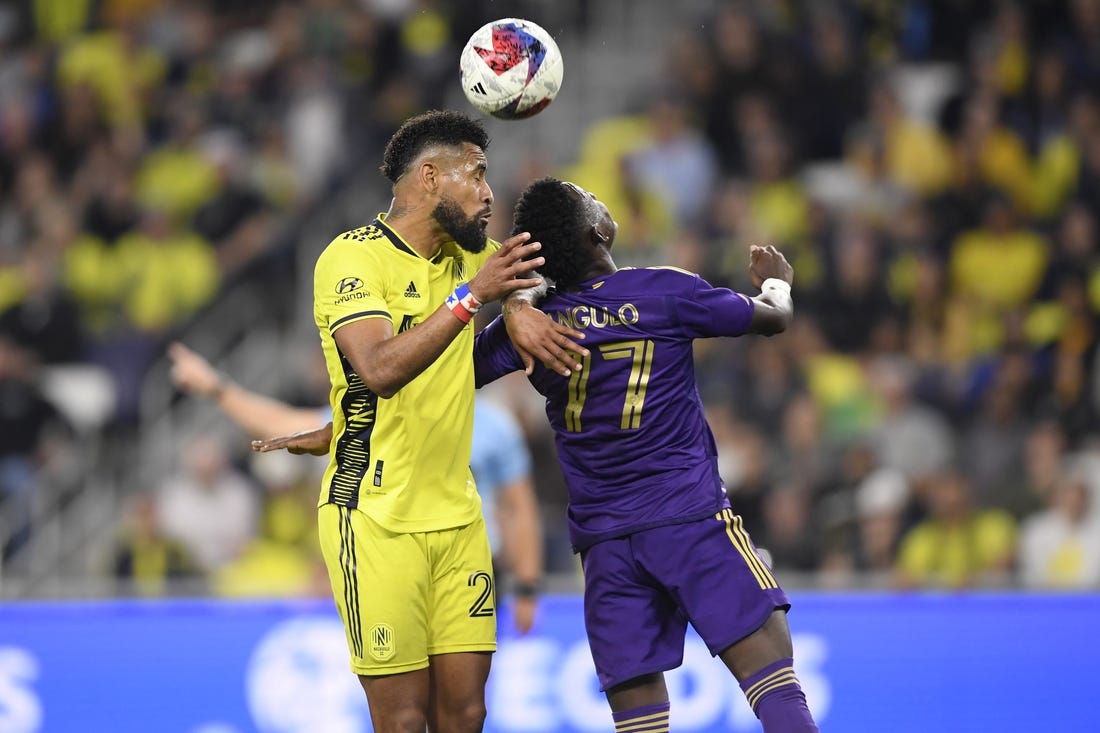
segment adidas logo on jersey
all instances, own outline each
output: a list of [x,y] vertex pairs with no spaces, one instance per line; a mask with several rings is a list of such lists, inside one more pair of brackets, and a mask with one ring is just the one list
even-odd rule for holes
[[419,298],[421,297],[416,288],[414,283],[411,280],[404,294],[404,297],[409,298]]

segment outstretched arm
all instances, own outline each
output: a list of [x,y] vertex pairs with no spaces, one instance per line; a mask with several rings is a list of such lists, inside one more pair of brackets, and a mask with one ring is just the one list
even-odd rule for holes
[[257,438],[274,434],[283,435],[314,429],[318,424],[318,410],[311,408],[300,408],[244,388],[216,370],[205,358],[181,343],[175,342],[169,346],[167,353],[171,361],[170,375],[177,387],[191,395],[211,400],[222,412],[251,436]]
[[270,452],[284,449],[293,454],[300,454],[323,455],[328,454],[332,436],[332,423],[328,422],[324,427],[299,432],[289,435],[267,439],[253,440],[250,445],[255,452]]

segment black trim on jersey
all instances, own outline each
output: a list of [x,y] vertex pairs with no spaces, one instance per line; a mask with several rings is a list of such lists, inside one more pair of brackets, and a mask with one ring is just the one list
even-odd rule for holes
[[351,320],[369,316],[384,316],[392,321],[392,316],[389,312],[382,310],[371,310],[354,313],[343,317],[330,324],[330,332],[334,332],[338,327]]
[[361,484],[370,464],[370,438],[376,423],[378,396],[364,384],[346,356],[336,347],[348,387],[340,404],[340,409],[346,420],[345,428],[335,447],[336,469],[330,482],[327,502],[350,508],[357,507]]
[[372,224],[385,234],[392,244],[398,249],[414,256],[419,257],[419,255],[408,247],[394,231],[380,219],[375,219]]

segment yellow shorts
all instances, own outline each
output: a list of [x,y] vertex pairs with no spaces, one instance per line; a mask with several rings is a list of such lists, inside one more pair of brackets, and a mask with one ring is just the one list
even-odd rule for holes
[[496,650],[496,618],[491,553],[482,517],[465,526],[432,532],[394,533],[382,528],[361,511],[327,503],[319,508],[318,519],[320,542],[336,602],[347,635],[353,671],[359,675],[385,675],[425,668],[432,654]]

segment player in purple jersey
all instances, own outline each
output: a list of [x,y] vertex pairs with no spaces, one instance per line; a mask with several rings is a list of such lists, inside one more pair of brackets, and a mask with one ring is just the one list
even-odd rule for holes
[[[692,353],[693,339],[753,333],[769,335],[783,331],[794,313],[790,293],[793,269],[774,247],[752,249],[750,273],[761,294],[753,298],[710,285],[700,277],[674,268],[617,269],[609,253],[618,228],[606,206],[591,194],[570,183],[548,178],[529,185],[516,206],[514,229],[542,242],[543,274],[558,287],[539,307],[561,324],[586,333],[583,369],[566,378],[537,365],[529,380],[544,397],[570,495],[569,520],[571,539],[584,564],[586,628],[597,671],[619,731],[654,733],[667,730],[669,705],[663,672],[681,665],[686,626],[690,621],[709,648],[734,673],[766,732],[817,731],[793,668],[793,652],[786,616],[788,599],[757,552],[729,502],[717,470],[716,448],[696,386]],[[478,385],[524,367],[499,319],[479,335],[474,349]]]

